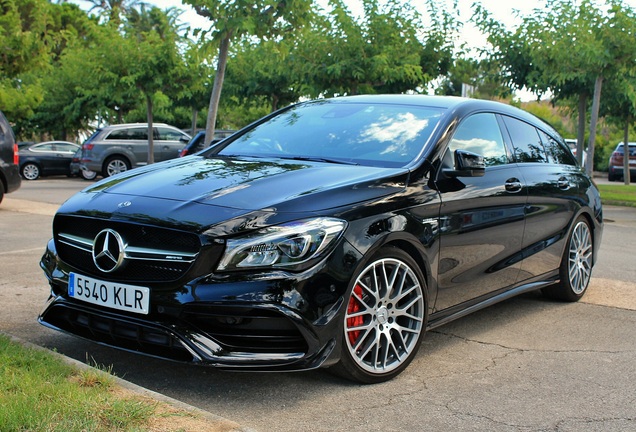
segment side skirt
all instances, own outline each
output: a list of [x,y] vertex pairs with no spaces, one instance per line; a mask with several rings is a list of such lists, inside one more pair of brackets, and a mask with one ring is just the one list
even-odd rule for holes
[[490,306],[517,296],[524,293],[534,291],[553,284],[559,281],[558,271],[553,274],[545,275],[540,281],[536,281],[524,284],[508,290],[498,292],[493,295],[485,297],[481,297],[473,301],[464,303],[460,305],[441,311],[431,314],[426,330],[431,330],[468,315],[472,313]]

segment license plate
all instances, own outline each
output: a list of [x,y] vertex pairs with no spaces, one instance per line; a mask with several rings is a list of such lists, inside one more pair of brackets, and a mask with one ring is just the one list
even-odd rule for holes
[[150,288],[116,283],[101,280],[74,273],[70,273],[69,277],[68,294],[70,297],[90,303],[114,309],[132,312],[142,314],[148,314],[149,306]]

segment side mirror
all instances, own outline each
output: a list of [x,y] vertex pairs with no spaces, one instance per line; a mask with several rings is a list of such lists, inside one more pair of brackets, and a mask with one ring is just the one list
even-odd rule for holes
[[484,156],[463,150],[455,150],[454,155],[454,169],[444,169],[443,172],[447,177],[480,177],[485,175],[485,167]]

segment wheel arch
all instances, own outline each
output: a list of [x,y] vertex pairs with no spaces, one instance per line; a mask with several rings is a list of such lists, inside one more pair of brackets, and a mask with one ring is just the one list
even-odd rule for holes
[[[404,232],[394,232],[388,234],[381,239],[375,242],[365,253],[360,268],[366,266],[370,259],[380,250],[387,247],[394,247],[400,249],[408,254],[416,263],[421,272],[426,284],[426,288],[424,291],[426,306],[429,316],[432,311],[433,304],[435,299],[434,291],[436,286],[433,270],[431,266],[432,259],[426,252],[420,242],[414,237]],[[356,272],[361,270],[357,268]]]
[[591,232],[593,247],[593,254],[592,261],[595,265],[597,258],[597,253],[599,248],[602,235],[602,228],[596,219],[591,213],[591,212],[584,209],[573,218],[568,231],[568,238],[575,226],[576,221],[579,217],[583,217],[587,222]]
[[127,164],[127,165],[130,170],[133,166],[131,159],[127,154],[119,152],[115,152],[109,154],[104,157],[103,162],[101,168],[101,174],[103,175],[109,162],[114,159],[118,158],[124,160]]
[[43,168],[42,164],[35,160],[31,159],[26,159],[28,160],[22,161],[20,163],[19,168],[19,172],[20,176],[24,177],[23,172],[25,166],[29,165],[33,165],[38,168],[40,178],[43,174]]

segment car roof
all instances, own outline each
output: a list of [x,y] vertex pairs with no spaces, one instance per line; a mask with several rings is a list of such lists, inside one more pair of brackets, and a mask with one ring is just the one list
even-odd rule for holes
[[[451,111],[470,111],[474,112],[483,111],[493,112],[510,115],[534,124],[541,124],[545,130],[560,136],[556,130],[546,122],[532,114],[514,106],[506,104],[501,102],[488,100],[450,96],[411,94],[382,94],[380,95],[367,95],[345,96],[327,99],[323,99],[335,103],[359,102],[362,103],[380,103],[404,105],[413,105],[417,106],[439,108]],[[321,99],[309,101],[309,103],[314,102],[320,103]]]
[[[121,124],[115,124],[102,127],[100,129],[104,130],[109,129],[120,128],[137,127],[141,127],[148,126],[148,123],[123,123]],[[153,123],[153,127],[159,126],[164,127],[169,127],[177,129],[176,128],[176,127],[163,123]]]
[[77,147],[81,147],[80,145],[72,142],[59,140],[53,140],[51,141],[47,141],[35,143],[33,143],[26,145],[20,147],[20,150],[28,150],[28,149],[42,145],[49,144],[70,144]]

